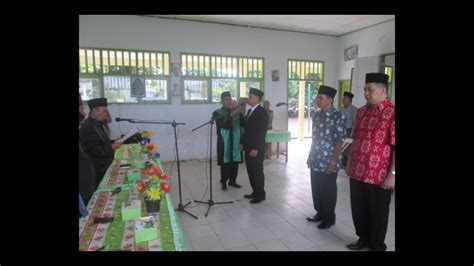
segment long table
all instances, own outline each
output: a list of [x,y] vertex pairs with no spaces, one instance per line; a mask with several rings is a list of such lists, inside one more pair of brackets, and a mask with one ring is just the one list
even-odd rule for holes
[[[79,220],[79,251],[186,251],[184,237],[178,218],[173,207],[173,202],[171,194],[167,193],[161,200],[160,212],[155,215],[155,219],[158,223],[158,239],[143,242],[136,244],[134,234],[135,220],[122,221],[121,210],[122,202],[126,202],[132,193],[132,182],[128,181],[126,177],[126,170],[120,168],[120,164],[127,163],[138,158],[135,154],[130,152],[130,149],[139,149],[139,144],[129,144],[121,146],[116,152],[115,158],[88,204],[87,208],[89,215]],[[98,216],[110,216],[114,217],[113,222],[104,224],[94,224],[93,221]],[[148,216],[145,206],[143,196],[141,194],[142,216]],[[156,158],[155,163],[163,173],[163,167],[160,161]],[[122,189],[120,193],[114,195],[112,192],[119,187]],[[145,178],[142,169],[140,179]]]

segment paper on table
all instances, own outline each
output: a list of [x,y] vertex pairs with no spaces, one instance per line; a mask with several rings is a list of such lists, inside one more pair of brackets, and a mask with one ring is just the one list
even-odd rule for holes
[[134,135],[139,132],[139,129],[136,127],[133,128],[126,133],[123,137],[117,140],[117,142],[122,142],[126,141],[126,140]]

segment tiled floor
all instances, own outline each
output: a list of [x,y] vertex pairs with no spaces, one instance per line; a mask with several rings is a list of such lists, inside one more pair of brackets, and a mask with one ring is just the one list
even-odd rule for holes
[[[235,201],[231,204],[218,204],[212,206],[209,215],[204,217],[209,205],[195,203],[194,200],[208,201],[209,197],[209,163],[204,160],[194,160],[181,162],[182,199],[183,204],[194,201],[185,209],[199,217],[197,220],[183,212],[178,212],[184,233],[188,250],[193,251],[347,251],[346,244],[357,240],[351,216],[349,193],[349,179],[343,170],[339,172],[337,181],[338,187],[338,198],[336,208],[336,224],[327,230],[321,230],[316,227],[318,223],[307,222],[305,218],[315,214],[312,201],[309,170],[305,165],[311,142],[310,138],[303,141],[294,140],[289,143],[289,160],[286,164],[283,155],[278,160],[274,154],[272,160],[265,160],[264,164],[266,201],[258,204],[251,204],[242,196],[251,192],[245,165],[241,163],[237,182],[243,186],[239,189],[231,187],[226,191],[220,191],[220,171],[214,159],[213,164],[213,201]],[[395,201],[392,195],[386,243],[389,251],[394,251],[395,237],[394,224],[395,218],[394,207]],[[164,163],[165,170],[172,176],[172,191],[176,208],[179,201],[177,170],[176,164]]]

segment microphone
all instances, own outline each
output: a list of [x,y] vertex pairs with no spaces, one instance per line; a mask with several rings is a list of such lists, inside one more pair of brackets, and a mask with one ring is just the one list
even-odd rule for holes
[[276,106],[277,107],[285,105],[287,105],[287,103],[279,102],[281,103],[277,103]]
[[129,122],[135,119],[122,118],[118,117],[114,120],[117,122],[124,121],[128,121]]

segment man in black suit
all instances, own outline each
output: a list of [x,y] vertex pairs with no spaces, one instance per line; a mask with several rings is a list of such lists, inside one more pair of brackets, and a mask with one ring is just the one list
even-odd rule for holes
[[109,139],[101,123],[107,118],[107,98],[98,98],[89,100],[88,103],[90,110],[90,114],[80,129],[80,141],[85,151],[89,156],[94,166],[96,178],[96,184],[100,184],[100,182],[114,158],[114,150],[120,147],[123,142],[114,142]]
[[264,181],[263,165],[265,148],[265,139],[268,123],[268,113],[261,107],[260,103],[263,92],[254,88],[250,88],[248,102],[251,108],[247,112],[243,140],[243,147],[245,154],[245,161],[250,182],[253,192],[244,196],[245,198],[252,199],[250,203],[258,203],[265,200]]
[[[79,192],[84,204],[87,205],[97,187],[94,167],[89,157],[86,153],[79,139]],[[79,92],[79,128],[85,119],[85,115],[83,111],[82,100]]]

